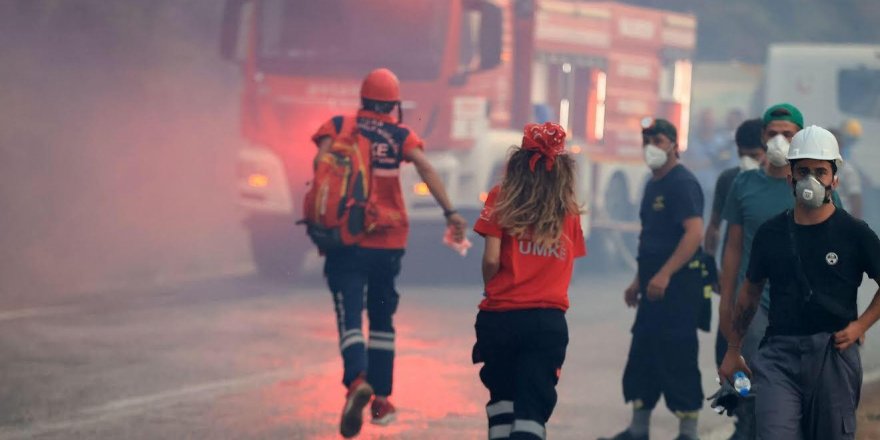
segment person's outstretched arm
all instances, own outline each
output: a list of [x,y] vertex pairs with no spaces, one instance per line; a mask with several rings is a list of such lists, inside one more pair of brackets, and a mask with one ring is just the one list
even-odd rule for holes
[[421,149],[413,149],[407,151],[404,155],[405,159],[413,163],[420,177],[424,181],[432,195],[445,213],[447,225],[453,226],[454,230],[453,239],[458,242],[464,239],[467,222],[461,215],[456,212],[449,198],[444,185],[442,179],[430,163],[424,153]]

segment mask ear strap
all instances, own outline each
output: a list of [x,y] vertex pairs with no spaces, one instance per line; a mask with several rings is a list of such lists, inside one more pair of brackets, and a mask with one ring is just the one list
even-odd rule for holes
[[839,175],[835,174],[832,179],[832,184],[826,187],[825,188],[825,193],[826,191],[824,203],[830,203],[833,201],[832,196],[834,189],[835,191],[834,187],[838,182]]

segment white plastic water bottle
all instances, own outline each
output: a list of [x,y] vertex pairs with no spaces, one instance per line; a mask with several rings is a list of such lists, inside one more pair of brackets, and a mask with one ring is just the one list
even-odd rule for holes
[[733,377],[734,381],[733,385],[735,390],[741,395],[739,396],[745,397],[749,395],[751,384],[749,377],[743,372],[738,370]]

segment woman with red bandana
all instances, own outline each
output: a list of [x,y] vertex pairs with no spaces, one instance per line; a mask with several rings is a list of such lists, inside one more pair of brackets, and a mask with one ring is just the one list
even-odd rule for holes
[[575,259],[587,254],[579,219],[580,209],[575,197],[575,162],[564,150],[565,131],[559,125],[549,122],[542,125],[530,124],[525,127],[522,146],[513,148],[502,183],[491,190],[474,230],[486,239],[482,265],[485,297],[480,304],[475,326],[477,341],[474,348],[474,362],[484,362],[479,376],[491,394],[487,409],[489,439],[545,439],[545,426],[557,402],[556,387],[566,352],[568,333],[565,312],[569,305],[567,292]]

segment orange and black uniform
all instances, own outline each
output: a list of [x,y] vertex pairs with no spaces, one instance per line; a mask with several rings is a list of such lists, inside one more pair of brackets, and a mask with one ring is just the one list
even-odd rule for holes
[[551,246],[541,246],[525,237],[519,238],[510,235],[499,226],[492,212],[500,188],[494,187],[473,230],[482,235],[501,238],[500,266],[498,271],[487,284],[475,325],[477,340],[474,350],[474,361],[484,363],[479,376],[490,392],[490,400],[487,405],[490,439],[542,439],[546,437],[545,426],[556,404],[557,396],[555,389],[564,360],[568,341],[568,332],[565,313],[569,306],[568,289],[573,269],[574,259],[586,255],[586,249],[578,215],[570,215],[564,220],[563,233],[558,244]]
[[[423,148],[423,142],[414,132],[388,115],[360,109],[356,116],[335,116],[321,126],[312,138],[317,143],[326,137],[334,138],[356,124],[359,135],[369,140],[369,151],[361,151],[362,157],[370,157],[370,196],[382,210],[394,213],[400,220],[397,224],[371,232],[357,245],[327,252],[324,271],[335,304],[339,335],[339,342],[344,364],[343,384],[347,387],[359,374],[364,373],[378,396],[391,395],[395,336],[393,316],[397,308],[399,295],[395,288],[395,279],[400,270],[408,233],[408,224],[399,180],[400,168],[407,151]],[[365,287],[369,327],[369,339],[365,339],[362,330],[362,317]]]

